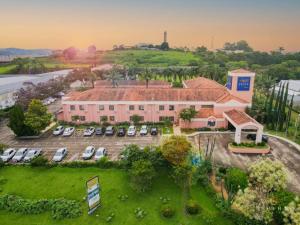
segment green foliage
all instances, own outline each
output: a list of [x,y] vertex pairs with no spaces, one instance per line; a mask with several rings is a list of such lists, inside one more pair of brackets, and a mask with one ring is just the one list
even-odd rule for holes
[[185,187],[189,187],[190,185],[190,180],[192,173],[192,167],[188,165],[184,164],[183,165],[179,165],[173,166],[173,170],[171,175],[177,185],[183,188]]
[[156,174],[155,170],[151,162],[147,160],[139,160],[134,162],[133,161],[132,167],[129,172],[130,173],[131,181],[131,185],[134,190],[138,192],[144,192],[150,190],[152,185],[152,181]]
[[174,208],[170,205],[166,204],[168,205],[163,205],[160,210],[162,216],[166,218],[170,218],[174,216],[175,212]]
[[47,107],[43,105],[41,101],[39,100],[33,99],[30,103],[28,109],[28,110],[25,114],[25,118],[24,122],[26,126],[30,127],[36,134],[38,134],[50,124],[52,115],[47,112]]
[[169,46],[168,42],[163,42],[160,47],[161,50],[169,50]]
[[18,136],[28,136],[33,134],[34,132],[30,127],[25,124],[25,116],[22,108],[20,105],[16,105],[10,110],[9,115],[9,120],[8,127]]
[[76,201],[72,200],[60,199],[51,199],[49,200],[45,199],[37,200],[33,200],[25,199],[21,197],[12,195],[5,195],[0,197],[0,210],[6,210],[10,212],[18,213],[26,215],[31,214],[39,214],[43,213],[47,211],[51,211],[52,218],[58,220],[66,218],[74,218],[79,217],[82,213],[80,204]]
[[299,225],[300,223],[300,201],[299,197],[296,197],[295,200],[289,203],[288,206],[287,205],[284,209],[283,215],[284,213],[284,221],[285,225]]
[[108,157],[105,156],[100,159],[98,160],[97,161],[96,163],[99,168],[104,168],[102,169],[107,168],[112,168],[114,165],[115,164],[111,161],[110,161]]
[[183,136],[174,135],[169,137],[164,140],[161,146],[161,150],[164,157],[167,161],[176,166],[176,165],[180,165],[185,163],[187,159],[187,157],[191,149],[191,145],[187,138]]
[[187,109],[183,109],[180,113],[180,118],[184,120],[185,121],[191,122],[192,119],[196,116],[197,112],[195,109],[191,108],[185,108]]
[[1,158],[0,159],[0,168],[4,167],[5,165],[5,164]]
[[190,200],[186,203],[185,208],[187,213],[191,215],[195,215],[199,213],[201,209],[199,205],[196,201],[192,200]]
[[30,166],[33,167],[44,167],[48,165],[48,160],[43,156],[41,155],[35,158],[30,161]]
[[6,150],[7,146],[8,145],[0,143],[0,154],[2,154],[5,148]]
[[141,117],[141,116],[134,114],[136,115],[132,115],[131,117],[131,121],[136,125],[138,125],[142,118]]
[[208,186],[210,182],[209,177],[212,172],[212,165],[210,160],[204,160],[195,170],[192,177],[193,183],[200,183],[203,187]]
[[248,177],[246,173],[242,170],[238,168],[231,168],[227,170],[225,177],[225,187],[229,195],[228,199],[229,201],[230,202],[239,190],[244,190],[248,185]]
[[136,218],[138,219],[142,219],[147,215],[146,211],[139,207],[135,209],[134,212]]
[[274,209],[274,220],[280,225],[284,225],[284,217],[283,213],[284,209],[288,204],[294,200],[295,196],[295,194],[291,192],[286,190],[282,190],[282,191],[275,192],[273,195],[273,198],[275,202]]

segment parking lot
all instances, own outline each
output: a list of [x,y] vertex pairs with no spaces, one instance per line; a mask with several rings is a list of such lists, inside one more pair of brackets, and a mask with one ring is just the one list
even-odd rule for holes
[[77,160],[81,159],[81,155],[85,148],[90,145],[96,147],[96,148],[103,147],[107,149],[109,158],[113,160],[118,159],[120,153],[123,147],[130,144],[136,144],[142,147],[149,145],[159,144],[160,136],[152,136],[149,134],[145,136],[141,136],[138,134],[133,137],[124,136],[126,137],[108,136],[98,136],[94,135],[90,137],[83,137],[83,130],[76,130],[74,134],[69,137],[57,136],[53,136],[51,132],[48,133],[39,139],[23,140],[16,139],[11,131],[3,124],[1,124],[0,129],[0,142],[7,144],[11,147],[16,148],[24,147],[33,148],[42,148],[43,154],[49,159],[51,159],[58,148],[65,147],[68,149],[68,154],[65,161],[70,161]]

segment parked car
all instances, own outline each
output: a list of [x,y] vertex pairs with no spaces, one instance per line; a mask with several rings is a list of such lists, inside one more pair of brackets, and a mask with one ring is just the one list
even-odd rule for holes
[[16,150],[12,148],[7,148],[9,149],[6,149],[0,157],[1,158],[3,162],[7,162],[11,159],[12,159],[16,152]]
[[18,162],[22,161],[26,154],[27,154],[28,150],[28,148],[20,148],[20,150],[19,148],[14,156],[13,155],[12,161],[16,163],[17,162]]
[[59,162],[63,160],[67,154],[68,153],[67,148],[59,148],[54,155],[52,160],[55,162]]
[[148,130],[147,125],[142,125],[141,129],[140,130],[140,135],[147,135],[148,134]]
[[53,132],[53,135],[57,136],[63,134],[65,129],[64,128],[63,126],[58,126],[58,128],[57,126]]
[[29,149],[23,160],[25,162],[29,162],[33,159],[39,156],[40,154],[41,156],[41,149]]
[[95,130],[95,135],[103,135],[105,132],[105,128],[103,127],[97,127]]
[[[256,139],[256,134],[248,134],[247,137],[247,139],[255,141]],[[268,136],[266,135],[262,135],[262,141],[266,143],[268,142]]]
[[108,126],[105,131],[105,135],[108,136],[113,136],[115,132],[115,130],[113,126]]
[[122,137],[126,135],[126,129],[124,127],[120,127],[119,129],[118,127],[117,136]]
[[83,151],[82,157],[84,160],[88,160],[88,159],[92,158],[93,154],[94,156],[95,151],[95,147],[93,146],[90,146],[86,147],[86,148],[84,152]]
[[127,133],[128,136],[135,136],[136,134],[136,127],[134,126],[129,126]]
[[84,130],[84,134],[82,135],[87,136],[92,136],[94,134],[95,130],[95,128],[93,127],[89,127]]
[[150,131],[150,134],[154,136],[158,134],[158,130],[157,127],[152,127]]
[[64,130],[63,135],[64,137],[69,136],[70,136],[74,133],[75,129],[74,127],[68,127]]
[[107,155],[107,152],[105,148],[103,147],[99,147],[101,148],[98,148],[95,154],[95,160],[98,160]]

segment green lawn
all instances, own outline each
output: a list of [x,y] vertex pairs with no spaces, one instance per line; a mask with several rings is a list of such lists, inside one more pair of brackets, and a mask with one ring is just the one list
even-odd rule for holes
[[111,51],[106,53],[103,57],[102,61],[113,62],[119,64],[135,66],[153,66],[157,67],[174,66],[187,66],[194,62],[199,62],[201,59],[190,52],[168,51],[164,51],[142,50],[123,50],[121,51]]
[[[215,217],[214,225],[231,225],[232,223],[220,216],[211,199],[200,186],[193,186],[191,195],[197,200],[203,209],[202,214],[195,216],[189,216],[185,215],[183,207],[184,203],[181,191],[163,171],[155,181],[152,191],[142,194],[135,193],[129,186],[129,179],[125,171],[114,169],[83,168],[79,169],[65,168],[58,168],[45,169],[25,167],[7,167],[0,169],[0,176],[8,179],[7,183],[1,187],[2,191],[0,194],[6,194],[6,193],[19,195],[25,198],[35,199],[42,198],[57,198],[64,197],[70,199],[75,199],[82,202],[83,215],[76,219],[67,219],[60,221],[56,221],[51,218],[49,213],[37,215],[21,215],[4,211],[0,211],[0,225],[42,225],[61,224],[80,225],[107,224],[106,218],[113,211],[116,215],[111,224],[147,224],[151,225],[168,224],[204,225],[207,223],[202,219],[203,215],[211,215]],[[99,176],[102,189],[102,207],[95,212],[92,216],[87,215],[87,205],[83,198],[86,194],[85,185],[86,180],[96,175]],[[159,210],[162,204],[160,198],[161,196],[171,198],[170,204],[176,208],[176,215],[171,219],[164,219],[160,217]],[[138,206],[147,211],[147,216],[140,220],[135,218],[134,211]],[[126,194],[130,197],[125,201],[119,201],[118,196]]]

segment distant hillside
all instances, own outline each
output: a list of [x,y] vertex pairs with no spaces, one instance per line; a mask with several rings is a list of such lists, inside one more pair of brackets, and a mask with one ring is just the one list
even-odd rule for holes
[[43,56],[48,56],[52,54],[52,50],[48,49],[27,49],[9,48],[0,48],[0,55],[5,56],[30,56],[34,57]]

